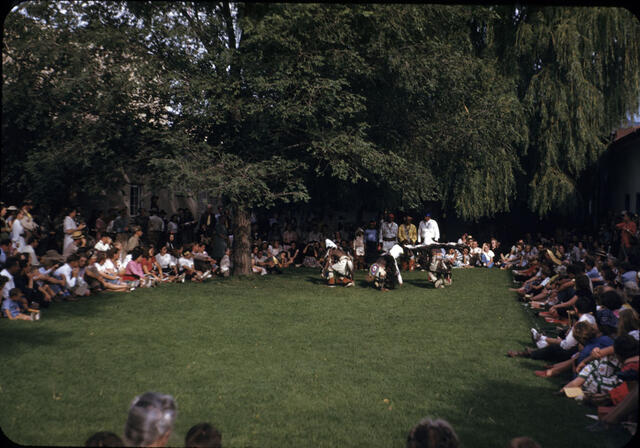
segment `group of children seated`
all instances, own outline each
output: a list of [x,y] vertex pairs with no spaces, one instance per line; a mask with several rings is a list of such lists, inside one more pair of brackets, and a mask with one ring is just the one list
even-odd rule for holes
[[639,312],[640,302],[638,253],[631,250],[626,260],[617,259],[600,248],[586,248],[580,243],[575,243],[568,251],[563,244],[552,242],[538,245],[535,256],[531,254],[531,246],[519,242],[503,266],[513,269],[514,281],[519,285],[511,290],[516,293],[525,306],[539,316],[539,327],[530,329],[532,346],[520,351],[508,351],[508,357],[522,356],[547,362],[544,368],[534,372],[537,376],[546,378],[560,376],[564,377],[564,385],[557,393],[596,406],[598,421],[588,429],[600,430],[614,424],[624,424],[633,434],[637,425],[638,393],[638,357],[640,353],[639,332],[640,325]]
[[49,306],[52,302],[67,301],[76,301],[81,297],[104,291],[117,292],[129,292],[140,287],[152,287],[165,282],[202,282],[215,275],[226,276],[230,274],[231,263],[228,250],[219,262],[208,255],[203,245],[196,243],[175,247],[170,241],[158,250],[152,245],[134,247],[130,252],[124,253],[121,242],[112,242],[110,237],[104,236],[91,248],[83,248],[65,258],[55,251],[49,251],[41,257],[34,257],[27,253],[16,251],[8,241],[0,242],[6,250],[8,255],[0,272],[0,286],[2,290],[2,317],[32,321],[40,319],[40,310]]

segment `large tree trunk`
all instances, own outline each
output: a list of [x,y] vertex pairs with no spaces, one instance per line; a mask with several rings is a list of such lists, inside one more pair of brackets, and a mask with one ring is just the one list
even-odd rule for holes
[[236,276],[250,275],[252,272],[251,268],[250,245],[250,234],[251,228],[250,223],[249,214],[244,206],[237,206],[234,213],[233,230],[233,268],[233,275]]

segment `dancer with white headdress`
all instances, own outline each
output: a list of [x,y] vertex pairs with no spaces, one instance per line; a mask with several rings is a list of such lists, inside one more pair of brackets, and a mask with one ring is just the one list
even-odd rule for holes
[[367,279],[377,290],[386,291],[395,288],[396,285],[401,286],[403,282],[399,267],[398,268],[397,260],[404,251],[402,247],[396,244],[385,254],[379,257],[370,267]]
[[[354,285],[353,276],[353,260],[348,254],[339,248],[337,246],[332,240],[326,239],[325,244],[327,251],[325,258],[325,263],[323,271],[323,277],[327,278],[329,287],[335,287],[336,283],[341,284],[346,287],[350,287]],[[336,282],[335,273],[338,273],[338,281]]]

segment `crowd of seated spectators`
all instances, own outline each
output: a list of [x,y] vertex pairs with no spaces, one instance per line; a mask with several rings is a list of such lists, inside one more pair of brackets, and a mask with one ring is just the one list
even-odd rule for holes
[[507,352],[510,357],[520,356],[547,362],[543,369],[533,371],[536,376],[544,378],[562,376],[565,384],[557,393],[597,407],[598,421],[589,429],[600,430],[610,425],[624,423],[633,434],[637,425],[639,337],[640,321],[640,247],[638,243],[637,226],[628,213],[615,228],[621,232],[619,251],[614,251],[596,235],[590,238],[559,241],[553,239],[517,242],[504,259],[503,268],[512,270],[516,286],[511,289],[529,310],[537,315],[538,326],[530,329],[532,346]]
[[[2,293],[12,311],[4,310],[2,317],[28,315],[34,319],[39,318],[38,310],[56,301],[70,301],[102,291],[126,293],[140,287],[150,287],[169,282],[202,282],[214,276],[229,276],[233,268],[231,218],[229,210],[209,205],[197,220],[186,208],[171,216],[155,207],[148,212],[142,208],[136,216],[129,216],[127,209],[92,212],[87,220],[77,207],[69,207],[56,218],[35,214],[32,202],[26,199],[21,207],[0,205],[0,274],[6,277]],[[394,240],[400,244],[419,244],[422,226],[430,219],[427,214],[416,228],[411,215],[404,215],[400,225],[395,224],[393,214],[386,212],[365,225],[347,224],[338,219],[332,226],[312,217],[299,224],[294,216],[280,217],[276,214],[260,220],[251,215],[251,268],[256,275],[277,274],[290,267],[322,268],[326,239],[330,239],[342,250],[353,257],[355,269],[366,270],[383,251],[382,227],[395,228]],[[481,243],[466,232],[456,242],[463,246],[442,251],[443,258],[454,268],[484,267],[518,270],[523,277],[545,267],[537,260],[549,246],[565,265],[584,260],[592,277],[597,270],[590,257],[586,257],[586,247],[593,251],[604,251],[620,232],[620,248],[623,253],[632,242],[637,242],[637,226],[633,220],[626,218],[615,229],[602,228],[598,235],[561,243],[542,238],[517,241],[508,251],[495,237]],[[412,251],[406,251],[398,261],[402,270],[427,269],[424,261],[413,257]],[[530,280],[521,288],[541,294],[543,286]],[[17,287],[22,293],[22,300],[11,300],[10,291]],[[571,302],[558,304],[551,312],[571,306]],[[612,275],[610,269],[601,272],[603,282]],[[623,272],[619,281],[623,281],[631,274]]]

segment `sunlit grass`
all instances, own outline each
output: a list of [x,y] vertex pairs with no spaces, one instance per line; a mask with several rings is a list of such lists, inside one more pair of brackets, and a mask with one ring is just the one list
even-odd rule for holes
[[589,433],[583,428],[592,422],[583,416],[594,411],[552,394],[564,381],[536,378],[532,371],[542,363],[505,357],[506,350],[527,344],[532,319],[506,290],[511,280],[504,271],[475,269],[454,272],[454,286],[436,291],[427,284],[424,273],[408,273],[403,288],[385,293],[364,287],[363,274],[358,274],[355,288],[327,288],[314,270],[294,270],[283,275],[210,281],[204,284],[167,285],[126,294],[99,295],[77,303],[55,303],[38,323],[0,321],[2,364],[0,426],[14,442],[32,445],[81,445],[91,433],[104,429],[121,435],[128,407],[134,396],[148,390],[173,394],[180,410],[170,444],[180,446],[190,425],[207,420],[222,430],[224,446],[296,447],[317,446],[404,446],[408,430],[425,415],[449,419],[466,447],[504,447],[512,436],[530,435],[545,447],[621,447],[628,438],[624,433]]

